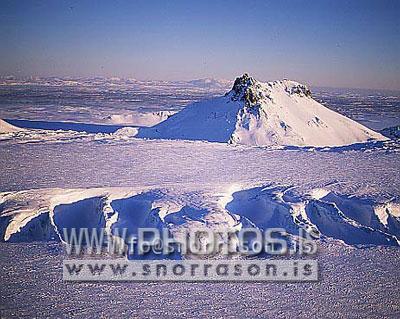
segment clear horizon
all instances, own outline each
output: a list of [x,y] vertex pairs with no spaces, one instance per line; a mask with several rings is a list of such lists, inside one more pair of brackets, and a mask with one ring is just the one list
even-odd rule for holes
[[[140,82],[153,81],[178,82],[184,82],[210,79],[218,81],[231,81],[232,86],[236,77],[243,75],[241,74],[236,76],[231,79],[217,78],[213,78],[209,77],[205,78],[179,79],[172,80],[158,79],[141,79],[130,77],[106,76],[101,75],[81,76],[66,75],[64,76],[55,75],[41,76],[30,75],[24,76],[20,76],[13,74],[9,74],[5,75],[0,75],[0,79],[12,78],[23,81],[33,79],[46,79],[57,78],[62,80],[87,79],[103,78],[107,80],[112,80],[113,78],[117,78],[121,80],[135,80]],[[305,82],[300,82],[298,83],[304,84],[308,86],[312,89],[325,89],[334,89],[341,90],[339,89],[354,90],[378,91],[399,92],[400,94],[400,89],[380,88],[358,87],[331,86],[320,85],[316,85]],[[284,79],[263,79],[255,78],[263,83],[278,80],[282,80]]]
[[285,1],[277,3],[271,1],[229,2],[225,1],[190,3],[179,1],[173,2],[117,1],[112,3],[88,1],[68,1],[64,2],[42,1],[23,2],[3,1],[0,5],[1,12],[0,17],[2,49],[0,53],[0,75],[28,76],[89,77],[95,76],[133,78],[144,80],[185,80],[211,78],[231,80],[245,72],[263,81],[287,78],[314,86],[327,87],[400,90],[400,25],[398,17],[400,10],[400,1],[358,1],[351,2],[337,1],[322,1],[314,3],[303,1]]

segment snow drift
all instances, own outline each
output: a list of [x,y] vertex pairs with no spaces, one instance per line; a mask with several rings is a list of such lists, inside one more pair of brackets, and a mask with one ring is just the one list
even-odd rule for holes
[[[127,188],[59,189],[45,189],[0,193],[0,241],[16,242],[48,241],[53,240],[68,242],[63,233],[65,228],[69,239],[71,229],[87,228],[94,232],[101,232],[103,228],[108,234],[118,237],[122,229],[127,229],[127,235],[137,235],[138,227],[166,228],[176,239],[186,235],[185,230],[234,228],[239,230],[243,228],[254,227],[264,231],[269,228],[283,228],[293,236],[297,236],[300,228],[319,240],[335,239],[354,246],[377,245],[400,246],[400,207],[398,198],[382,201],[378,201],[372,198],[340,194],[324,189],[312,189],[306,194],[296,194],[291,187],[272,185],[243,189],[232,188],[216,202],[213,198],[203,197],[195,206],[190,201],[193,193],[179,195],[165,191],[148,189],[143,191]],[[138,257],[133,254],[128,257],[134,259]],[[181,258],[177,254],[171,258]]]
[[0,133],[10,133],[14,132],[23,131],[24,129],[14,126],[1,119],[0,120]]
[[138,137],[153,138],[199,140],[261,146],[283,145],[302,146],[339,146],[375,140],[387,140],[384,136],[342,115],[327,108],[312,98],[310,90],[304,85],[290,80],[286,80],[262,83],[245,74],[236,79],[232,89],[223,96],[198,102],[190,105],[180,112],[170,117],[163,122],[150,128],[144,128],[139,131]]
[[155,125],[167,119],[176,112],[170,111],[159,111],[157,112],[149,112],[147,113],[135,112],[127,114],[114,114],[107,117],[105,119],[106,122],[111,124],[118,125],[125,125],[144,126],[146,127]]

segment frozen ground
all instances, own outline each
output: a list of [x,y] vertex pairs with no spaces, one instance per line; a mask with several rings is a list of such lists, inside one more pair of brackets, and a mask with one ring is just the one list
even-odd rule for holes
[[175,318],[189,317],[230,318],[244,317],[255,318],[398,318],[400,314],[398,280],[400,273],[400,257],[398,248],[385,248],[357,249],[330,244],[325,244],[320,247],[320,281],[316,283],[189,283],[63,283],[61,271],[62,256],[58,244],[8,244],[0,243],[1,255],[0,260],[1,278],[0,293],[2,318],[39,316],[44,317],[69,317],[74,318],[103,317],[124,318],[128,317]]
[[[242,284],[158,283],[139,284],[129,283],[63,283],[61,270],[62,250],[57,242],[36,242],[48,237],[33,238],[17,232],[14,239],[24,243],[0,243],[1,285],[1,317],[26,316],[124,317],[129,316],[154,317],[162,315],[170,317],[194,316],[223,317],[336,317],[399,317],[399,248],[388,245],[387,237],[398,236],[398,207],[400,192],[400,171],[399,142],[393,141],[338,148],[262,148],[196,141],[145,140],[133,138],[128,134],[67,132],[61,131],[28,131],[0,134],[0,185],[2,218],[9,214],[22,217],[48,209],[50,203],[65,203],[65,195],[73,205],[71,189],[90,189],[79,192],[81,199],[103,197],[103,192],[128,197],[141,192],[154,192],[175,205],[175,215],[163,215],[164,219],[189,225],[194,222],[210,221],[222,216],[229,222],[230,214],[242,214],[243,218],[257,221],[261,229],[273,220],[259,215],[250,200],[258,197],[255,207],[281,207],[306,202],[311,206],[303,217],[319,227],[323,235],[318,256],[321,266],[319,283],[295,284],[251,283]],[[66,116],[64,104],[54,98],[58,93],[42,96],[43,85],[36,88],[40,93],[33,99],[31,89],[14,84],[18,94],[29,97],[30,108],[25,108],[23,100],[17,97],[2,98],[1,117],[61,121],[106,123],[101,119],[126,109],[111,101],[113,97],[98,98],[100,108],[94,108],[97,100],[92,100],[92,92],[76,97],[75,105],[85,105],[85,111]],[[398,124],[398,97],[374,94],[374,98],[367,96],[364,101],[386,100],[382,108],[349,102],[348,92],[344,97],[336,93],[322,98],[344,102],[340,106],[354,118],[360,117],[378,119],[385,116],[390,125]],[[161,92],[149,87],[146,101],[166,101],[156,99],[160,94],[173,104],[173,94],[180,91],[173,85],[173,93],[164,82]],[[279,203],[270,193],[257,188],[268,185],[289,190]],[[360,248],[346,236],[353,238],[377,239],[370,248]],[[200,218],[183,214],[192,210],[208,212]],[[103,96],[104,82],[89,89]],[[71,85],[66,90],[64,82],[60,94],[65,97],[75,90]],[[197,92],[211,92],[196,82],[191,84]],[[334,203],[340,212],[330,209],[318,200]],[[185,93],[188,100],[196,100],[200,95]],[[42,110],[37,108],[42,97],[46,101]],[[9,221],[3,218],[0,227],[2,231]],[[320,212],[331,218],[319,220]],[[190,206],[190,210],[178,211],[182,206]],[[11,91],[9,83],[0,90]],[[72,205],[71,213],[77,212],[77,206]],[[159,105],[150,111],[160,111]],[[58,219],[63,224],[69,219]],[[371,236],[365,236],[367,227]]]
[[[145,189],[160,188],[177,202],[201,209],[207,208],[234,187],[248,188],[267,184],[272,181],[278,185],[297,186],[296,191],[300,194],[319,187],[336,191],[340,193],[367,197],[384,201],[399,197],[399,155],[397,147],[332,152],[325,151],[248,148],[201,142],[167,141],[145,141],[137,139],[93,139],[86,136],[82,139],[59,141],[40,141],[17,144],[9,140],[0,142],[2,175],[0,181],[2,191],[19,191],[37,189],[60,187],[65,188],[123,187]],[[349,248],[338,242],[330,245],[324,242],[321,254],[321,279],[317,284],[131,284],[67,284],[61,282],[61,258],[58,244],[49,245],[45,243],[1,244],[2,289],[2,315],[7,318],[16,315],[35,315],[62,316],[66,313],[75,317],[112,316],[168,316],[173,317],[206,315],[212,317],[248,316],[253,317],[287,316],[310,317],[348,317],[349,312],[355,317],[395,317],[399,315],[398,298],[399,248],[380,247],[364,249]],[[28,194],[27,199],[35,199]]]

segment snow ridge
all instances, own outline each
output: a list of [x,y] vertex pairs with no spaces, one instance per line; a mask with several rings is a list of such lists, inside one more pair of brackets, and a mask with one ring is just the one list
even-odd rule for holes
[[25,130],[24,129],[14,126],[1,119],[0,120],[0,133],[11,133],[21,131]]
[[53,240],[67,242],[65,228],[70,239],[70,229],[86,228],[99,233],[104,229],[109,234],[118,237],[118,231],[126,228],[129,234],[136,234],[139,227],[167,228],[174,237],[184,236],[185,229],[206,228],[213,229],[234,228],[238,230],[248,227],[255,227],[261,230],[278,227],[283,228],[293,236],[298,236],[300,228],[318,240],[336,239],[353,246],[378,245],[400,246],[400,206],[397,198],[381,201],[372,198],[341,194],[323,189],[310,189],[308,194],[298,194],[293,187],[270,184],[265,186],[243,189],[236,185],[232,185],[228,192],[215,197],[200,196],[197,204],[191,201],[192,193],[178,195],[168,190],[119,188],[65,189],[44,189],[16,192],[0,193],[0,241],[20,242],[43,241]]

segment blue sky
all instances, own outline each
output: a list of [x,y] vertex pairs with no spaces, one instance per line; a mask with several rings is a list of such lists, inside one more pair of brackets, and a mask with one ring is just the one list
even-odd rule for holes
[[350,87],[400,89],[400,1],[377,0],[327,1],[137,1],[13,1],[2,0],[0,4],[0,74],[23,76],[109,76],[132,77],[140,79],[188,79],[208,77],[232,79],[243,72],[248,72],[261,80],[288,78],[314,85]]

